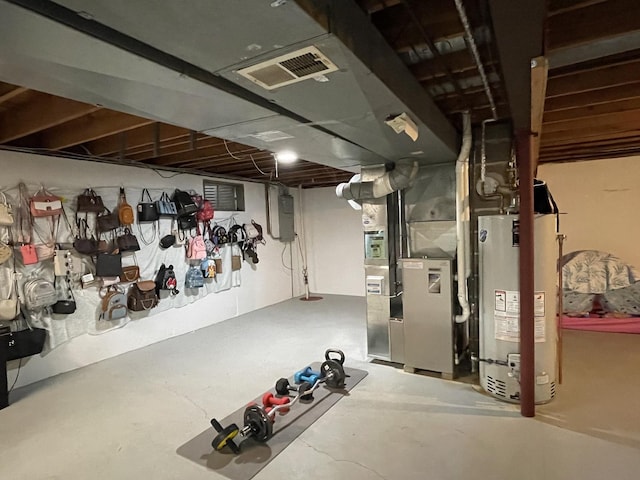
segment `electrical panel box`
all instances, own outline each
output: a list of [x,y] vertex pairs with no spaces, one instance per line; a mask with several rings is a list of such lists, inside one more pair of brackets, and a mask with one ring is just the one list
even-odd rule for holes
[[386,259],[386,235],[384,230],[379,231],[371,232],[365,232],[365,259]]
[[292,196],[287,194],[283,194],[278,196],[278,209],[279,217],[278,215],[279,229],[279,238],[281,242],[291,242],[295,240],[294,211],[294,200]]
[[378,276],[370,275],[366,277],[366,287],[367,295],[383,295],[384,289],[384,276]]

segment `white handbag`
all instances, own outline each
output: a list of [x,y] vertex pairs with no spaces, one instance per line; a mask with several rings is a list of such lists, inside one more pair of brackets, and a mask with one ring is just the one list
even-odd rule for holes
[[83,268],[82,260],[77,256],[72,254],[72,250],[59,249],[54,250],[54,274],[57,276],[66,276],[74,274],[82,274],[84,269]]
[[10,203],[8,203],[6,197],[4,193],[0,192],[0,226],[12,226],[14,222],[12,207]]
[[11,320],[15,318],[19,315],[20,311],[20,305],[18,299],[16,284],[13,272],[10,273],[11,280],[9,283],[9,289],[8,294],[6,299],[4,298],[0,299],[0,320]]

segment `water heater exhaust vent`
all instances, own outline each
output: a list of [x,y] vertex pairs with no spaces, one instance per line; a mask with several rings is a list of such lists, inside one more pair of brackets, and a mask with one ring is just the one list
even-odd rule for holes
[[315,47],[308,47],[240,70],[236,72],[265,89],[270,90],[336,71],[338,67]]

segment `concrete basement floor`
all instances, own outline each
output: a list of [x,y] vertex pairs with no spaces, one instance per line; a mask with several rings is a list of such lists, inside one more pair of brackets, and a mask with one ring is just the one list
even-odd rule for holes
[[306,303],[294,299],[13,391],[11,406],[0,412],[0,479],[206,479],[225,478],[178,455],[176,449],[205,430],[211,417],[224,417],[299,367],[321,358],[326,347],[341,347],[347,355],[347,365],[368,370],[369,376],[260,472],[255,479],[464,479],[638,479],[640,468],[640,383],[637,369],[640,364],[640,336],[565,332],[565,384],[559,387],[558,397],[533,419],[521,418],[518,406],[502,403],[475,391],[471,385],[407,373],[393,367],[365,362],[364,298],[326,295],[323,301]]

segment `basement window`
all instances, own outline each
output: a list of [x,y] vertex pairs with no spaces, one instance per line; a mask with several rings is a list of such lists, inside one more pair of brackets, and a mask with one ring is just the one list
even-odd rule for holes
[[245,211],[244,192],[244,185],[240,184],[230,183],[216,182],[208,180],[203,180],[203,186],[204,198],[212,203],[215,210],[222,211]]

